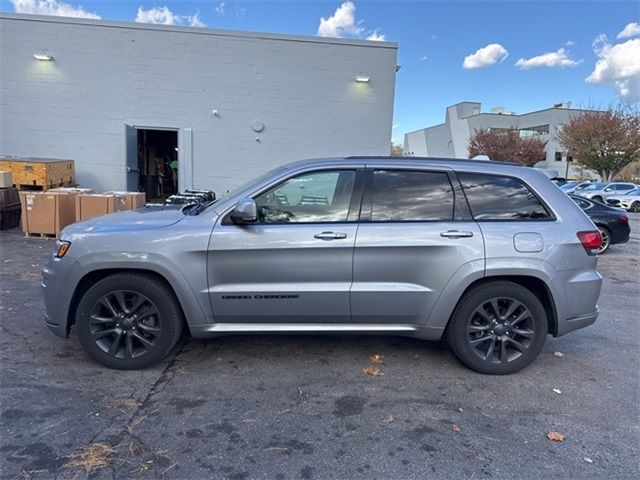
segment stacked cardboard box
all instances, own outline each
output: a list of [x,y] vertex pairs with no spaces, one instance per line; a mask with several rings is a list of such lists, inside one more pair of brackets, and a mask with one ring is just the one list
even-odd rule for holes
[[126,197],[126,206],[125,210],[132,210],[145,207],[146,201],[146,196],[144,192],[115,191],[111,191],[109,192],[105,192],[105,194],[108,194],[124,196]]
[[75,221],[75,210],[74,197],[64,192],[20,192],[20,197],[22,212],[21,218],[23,231],[28,235],[59,235],[62,229]]
[[109,194],[80,194],[75,196],[75,221],[80,221],[99,216],[124,210],[127,210],[128,200],[127,196],[123,195]]

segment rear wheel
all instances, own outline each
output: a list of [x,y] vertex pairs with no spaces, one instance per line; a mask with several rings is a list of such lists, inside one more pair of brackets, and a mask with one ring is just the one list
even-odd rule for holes
[[92,359],[110,368],[123,369],[138,369],[150,366],[162,360],[174,346],[180,337],[183,323],[182,313],[174,294],[162,281],[148,275],[127,273],[112,275],[98,282],[87,291],[79,302],[76,314],[76,321],[82,346]]
[[611,235],[607,228],[603,227],[598,227],[599,230],[602,238],[602,243],[600,247],[597,252],[597,254],[601,254],[608,250],[610,246],[611,242]]
[[456,357],[468,367],[478,372],[488,374],[508,374],[516,372],[530,364],[537,356],[543,347],[547,333],[547,317],[543,305],[531,291],[513,282],[496,281],[481,285],[466,293],[456,308],[445,333],[445,338]]

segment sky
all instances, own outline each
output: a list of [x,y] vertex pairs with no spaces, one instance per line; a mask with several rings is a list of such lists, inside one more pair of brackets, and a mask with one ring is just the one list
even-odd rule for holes
[[404,133],[444,122],[445,107],[463,101],[480,101],[484,112],[497,105],[516,113],[540,110],[565,101],[579,108],[606,108],[620,102],[637,105],[640,101],[640,5],[638,1],[472,1],[409,1],[353,0],[349,1],[173,0],[0,0],[0,11],[46,14],[203,27],[390,41],[399,43],[398,64],[402,67],[397,75],[392,141],[402,144]]

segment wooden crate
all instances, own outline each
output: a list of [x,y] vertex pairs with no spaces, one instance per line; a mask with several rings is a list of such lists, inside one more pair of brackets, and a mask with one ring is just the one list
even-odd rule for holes
[[41,158],[24,158],[0,156],[0,170],[11,171],[14,186],[19,190],[26,190],[45,191],[51,188],[70,186],[75,186],[75,169],[73,160],[68,160]]

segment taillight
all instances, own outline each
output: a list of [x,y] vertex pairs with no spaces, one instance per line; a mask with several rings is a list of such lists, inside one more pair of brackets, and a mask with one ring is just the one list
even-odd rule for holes
[[584,248],[589,255],[596,255],[598,250],[602,244],[602,238],[600,232],[596,230],[597,231],[585,231],[577,232],[577,236],[581,243]]
[[625,214],[621,214],[623,215],[620,215],[619,219],[624,222],[627,223],[628,223],[629,219],[627,215]]

